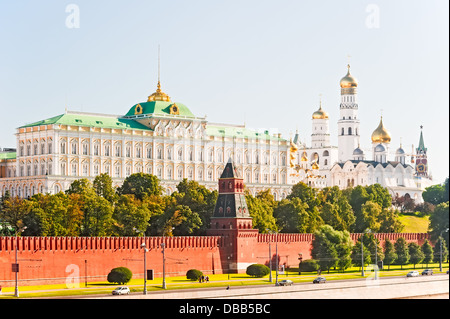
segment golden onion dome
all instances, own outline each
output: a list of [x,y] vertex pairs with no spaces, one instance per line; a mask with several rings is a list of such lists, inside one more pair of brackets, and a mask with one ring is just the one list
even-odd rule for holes
[[320,109],[313,113],[312,118],[313,119],[327,119],[329,118],[328,113],[323,110],[321,104],[320,105]]
[[382,117],[381,117],[379,125],[372,134],[371,138],[373,143],[390,143],[391,139],[391,135],[390,134],[384,126],[382,121]]
[[340,84],[341,88],[351,88],[356,87],[358,86],[358,82],[357,79],[350,74],[350,65],[348,65],[348,71],[345,77],[344,77],[340,80]]
[[160,81],[158,81],[157,88],[156,92],[149,96],[148,98],[148,102],[157,101],[171,102],[171,100],[169,96],[165,93],[161,91],[161,88]]

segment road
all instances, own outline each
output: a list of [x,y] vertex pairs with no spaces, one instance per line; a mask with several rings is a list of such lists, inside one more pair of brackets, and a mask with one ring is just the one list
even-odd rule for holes
[[265,285],[232,287],[228,290],[223,287],[219,287],[157,291],[148,292],[148,294],[134,293],[124,296],[113,296],[109,294],[83,296],[63,297],[67,298],[110,299],[116,298],[125,299],[291,299],[383,299],[406,298],[439,298],[448,297],[449,287],[449,276],[445,274],[436,274],[432,276],[423,276],[408,278],[404,276],[382,277],[378,280],[368,279],[333,280],[323,284],[313,284],[309,282],[296,283],[292,286],[283,287],[272,285]]

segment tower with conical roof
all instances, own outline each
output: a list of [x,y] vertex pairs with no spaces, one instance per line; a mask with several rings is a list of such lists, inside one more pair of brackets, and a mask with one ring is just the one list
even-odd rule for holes
[[419,143],[418,147],[416,148],[416,152],[415,171],[417,176],[424,177],[428,177],[428,167],[427,152],[427,148],[425,147],[423,135],[423,126],[420,126],[421,129]]
[[344,162],[353,158],[353,152],[358,146],[360,129],[359,131],[360,122],[358,118],[357,90],[358,82],[356,78],[351,75],[350,70],[350,65],[348,65],[348,72],[340,81],[341,92],[340,115],[338,122],[338,162]]
[[245,272],[246,268],[252,263],[252,251],[247,249],[255,246],[257,241],[258,229],[253,229],[252,218],[249,213],[245,197],[243,179],[238,174],[231,159],[229,159],[219,179],[218,196],[210,225],[207,234],[214,236],[222,236],[225,248],[221,257],[222,269],[226,269],[234,273]]

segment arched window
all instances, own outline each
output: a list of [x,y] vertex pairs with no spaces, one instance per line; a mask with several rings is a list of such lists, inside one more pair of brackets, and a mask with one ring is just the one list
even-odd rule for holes
[[352,129],[350,126],[348,129],[348,135],[352,135]]
[[341,135],[344,135],[344,128],[342,128]]

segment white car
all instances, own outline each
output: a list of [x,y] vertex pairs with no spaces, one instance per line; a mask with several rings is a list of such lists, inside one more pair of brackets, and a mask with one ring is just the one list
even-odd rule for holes
[[417,271],[410,271],[407,275],[407,277],[417,277],[419,276],[419,272]]
[[130,293],[130,289],[128,287],[124,286],[120,287],[118,287],[114,290],[112,292],[113,295],[121,295],[128,294]]

